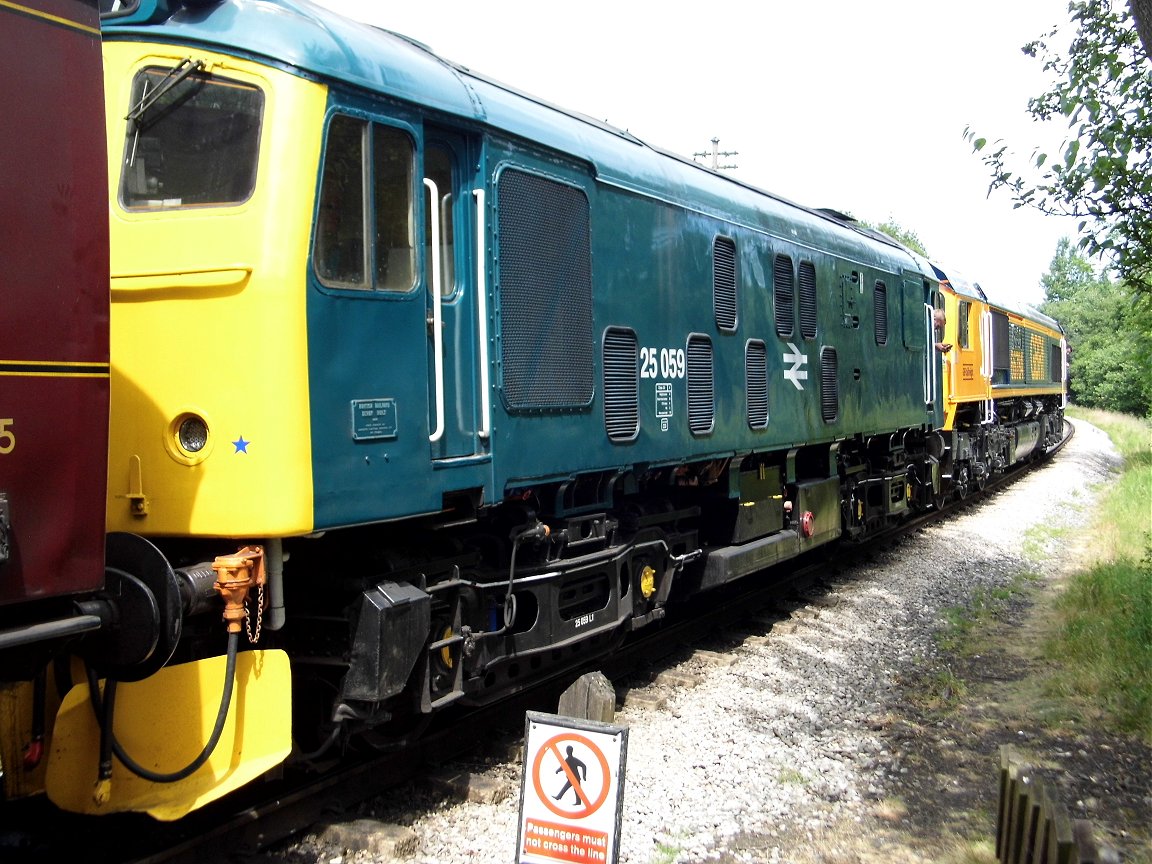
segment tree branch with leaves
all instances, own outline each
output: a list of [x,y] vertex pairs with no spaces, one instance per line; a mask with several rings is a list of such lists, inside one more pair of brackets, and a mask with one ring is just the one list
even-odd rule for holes
[[1071,0],[1068,9],[1076,33],[1064,54],[1052,47],[1059,28],[1022,47],[1025,54],[1043,61],[1045,71],[1053,74],[1054,82],[1048,91],[1029,100],[1028,111],[1037,122],[1064,118],[1069,132],[1060,153],[1035,152],[1027,168],[1017,170],[1008,144],[1000,140],[992,143],[966,128],[965,135],[992,173],[989,194],[1002,187],[1011,193],[1016,207],[1031,206],[1045,213],[1081,218],[1079,248],[1090,255],[1104,257],[1133,288],[1152,294],[1152,63],[1134,25],[1134,14],[1147,23],[1151,0],[1134,0],[1123,6],[1108,0]]

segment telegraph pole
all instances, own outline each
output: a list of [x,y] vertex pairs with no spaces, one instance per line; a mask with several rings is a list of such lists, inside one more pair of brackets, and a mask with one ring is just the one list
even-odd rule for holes
[[711,161],[710,167],[714,170],[736,169],[738,166],[734,164],[719,164],[719,157],[725,157],[738,155],[738,151],[718,151],[719,138],[715,137],[710,140],[712,145],[711,150],[702,152],[697,152],[693,154],[693,158],[700,157],[710,157]]

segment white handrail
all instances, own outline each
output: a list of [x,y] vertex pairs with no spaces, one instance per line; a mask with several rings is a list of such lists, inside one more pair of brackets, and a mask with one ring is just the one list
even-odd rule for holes
[[926,404],[934,404],[936,400],[936,382],[938,366],[935,347],[935,338],[933,314],[933,307],[925,302],[924,306],[926,318],[926,334],[927,342],[925,358],[925,370],[924,393]]
[[992,372],[992,344],[991,313],[985,309],[981,315],[980,325],[982,346],[981,373],[985,380],[989,380]]
[[[981,371],[981,378],[986,395],[991,396],[991,382],[993,370],[993,340],[992,317],[990,310],[984,309],[981,315],[980,325],[982,344]],[[994,419],[994,407],[992,398],[988,398],[983,401],[983,424],[991,424]]]
[[1068,378],[1068,355],[1066,338],[1062,337],[1060,341],[1061,361],[1061,408],[1066,408],[1068,404],[1067,386]]
[[481,439],[488,439],[491,429],[491,406],[489,382],[489,364],[487,330],[485,236],[486,229],[485,190],[476,188],[473,192],[477,205],[476,246],[476,292],[478,357],[480,376],[481,406],[480,427],[477,433]]
[[435,414],[436,426],[428,438],[431,443],[437,442],[443,437],[445,429],[443,343],[442,320],[441,261],[439,203],[438,189],[434,181],[426,178],[422,181],[430,192],[431,248],[429,254],[432,267],[432,276],[430,287],[432,294],[432,318],[435,394]]

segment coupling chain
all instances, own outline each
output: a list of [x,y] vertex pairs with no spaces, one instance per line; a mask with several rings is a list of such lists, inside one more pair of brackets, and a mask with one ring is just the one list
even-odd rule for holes
[[246,598],[245,603],[245,628],[250,643],[255,644],[259,639],[261,634],[264,599],[264,586],[261,582],[258,587],[256,626],[254,634],[251,627],[251,611]]

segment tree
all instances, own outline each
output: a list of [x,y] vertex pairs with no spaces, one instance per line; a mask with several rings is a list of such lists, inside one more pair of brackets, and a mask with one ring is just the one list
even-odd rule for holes
[[905,228],[890,217],[889,219],[883,223],[872,227],[894,239],[926,258],[929,257],[927,252],[917,233],[913,230]]
[[1025,54],[1043,60],[1045,70],[1057,76],[1050,90],[1029,100],[1028,112],[1039,122],[1063,117],[1070,131],[1060,154],[1037,152],[1024,172],[1008,166],[1013,157],[1007,144],[997,140],[987,153],[988,140],[967,129],[965,135],[993,174],[989,190],[1007,188],[1018,206],[1032,206],[1043,212],[1081,217],[1079,248],[1094,256],[1104,256],[1131,287],[1152,294],[1152,61],[1133,24],[1135,19],[1146,30],[1152,28],[1152,0],[1132,0],[1125,10],[1113,8],[1119,0],[1073,0],[1068,4],[1071,21],[1078,29],[1064,57],[1049,45],[1058,30],[1022,47]]
[[1130,7],[1145,54],[1152,59],[1152,0],[1131,0]]
[[1147,362],[1152,353],[1152,330],[1149,326],[1152,295],[1136,295],[1124,285],[1097,274],[1089,261],[1077,253],[1066,237],[1060,241],[1048,272],[1041,280],[1045,290],[1045,300],[1040,310],[1060,321],[1065,330],[1071,354],[1069,381],[1070,396],[1077,404],[1146,416],[1152,408],[1152,366]]

